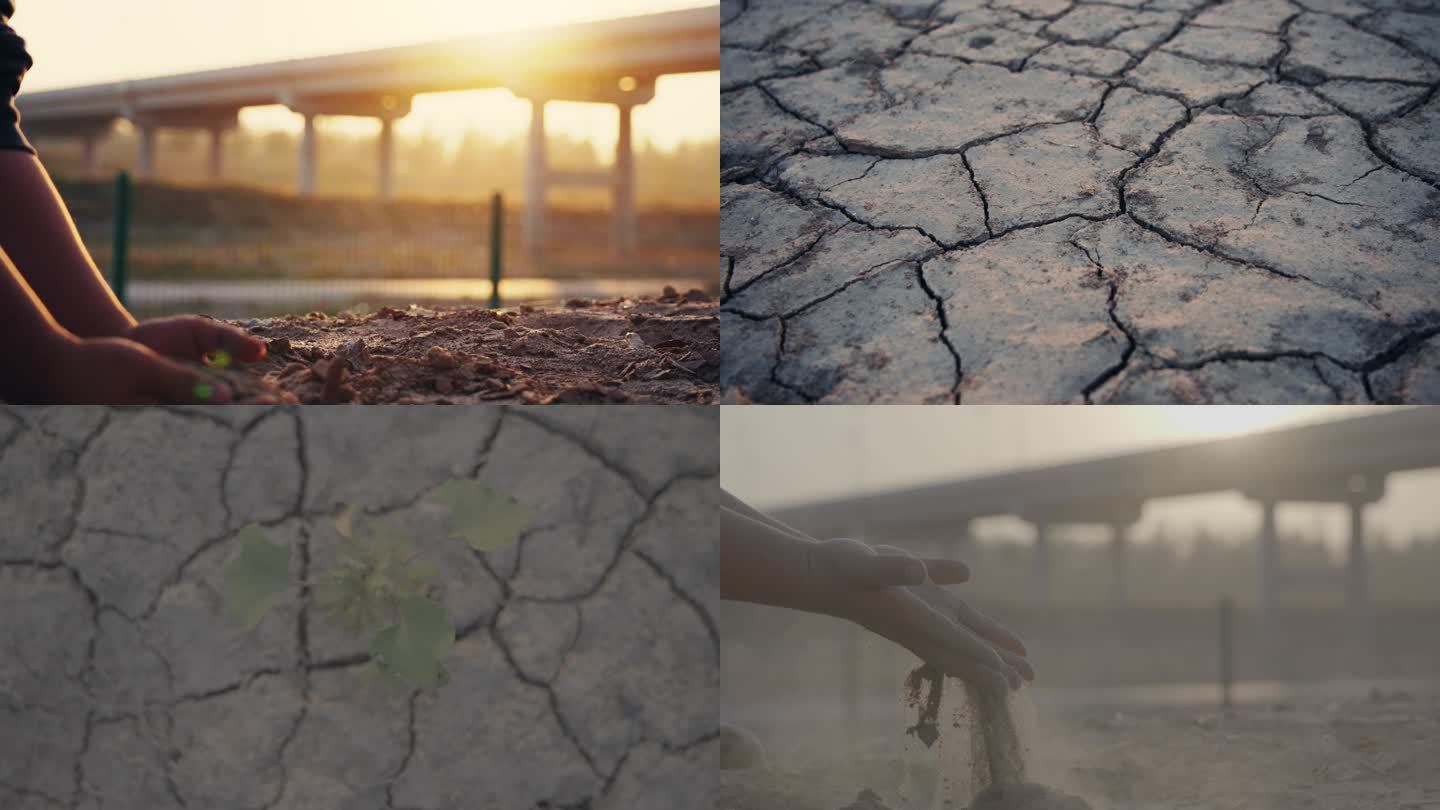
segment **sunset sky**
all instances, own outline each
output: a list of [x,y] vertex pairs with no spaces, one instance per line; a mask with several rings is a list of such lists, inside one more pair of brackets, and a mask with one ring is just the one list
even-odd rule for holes
[[[212,0],[127,0],[115,3],[92,0],[18,0],[13,26],[27,41],[36,63],[24,86],[32,91],[338,53],[543,26],[715,5],[707,0],[403,0],[248,0],[242,4]],[[719,73],[662,78],[654,102],[635,110],[636,139],[667,148],[681,141],[719,138]],[[454,143],[467,127],[501,137],[521,132],[528,123],[529,104],[501,90],[419,96],[411,114],[396,127],[401,136],[431,131]],[[546,112],[549,130],[590,139],[608,157],[616,137],[616,113],[608,106],[552,103]],[[261,129],[299,129],[299,118],[283,108],[255,108],[242,113],[244,125]],[[361,133],[375,131],[377,123],[365,119],[322,119],[321,128]]]
[[[722,486],[757,505],[771,506],[983,474],[1242,433],[1324,419],[1355,417],[1373,410],[1371,406],[1159,406],[1083,408],[1022,406],[946,408],[916,406],[795,408],[782,406],[722,409]],[[1168,534],[1185,536],[1201,525],[1214,532],[1251,532],[1258,524],[1258,509],[1234,493],[1151,502],[1133,536],[1144,538],[1163,525]],[[1417,531],[1431,533],[1440,529],[1440,471],[1421,471],[1391,476],[1387,497],[1370,509],[1370,522],[1398,539]],[[1281,504],[1281,528],[1320,532],[1336,545],[1348,530],[1343,508]],[[1001,518],[991,527],[1009,533],[1017,522]]]

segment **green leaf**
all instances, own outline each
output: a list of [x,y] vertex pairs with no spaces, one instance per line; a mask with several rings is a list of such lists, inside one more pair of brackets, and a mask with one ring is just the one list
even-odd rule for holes
[[451,509],[450,522],[452,537],[463,540],[473,549],[484,552],[496,550],[515,542],[531,523],[530,508],[515,499],[478,481],[459,479],[444,483],[430,494],[431,501]]
[[437,601],[421,597],[408,597],[399,603],[399,622],[380,631],[372,642],[371,652],[381,669],[394,675],[413,687],[424,689],[436,688],[448,682],[448,676],[439,660],[454,646],[454,632],[443,606]]
[[238,536],[241,544],[241,552],[224,570],[224,594],[227,608],[249,628],[259,624],[277,596],[289,585],[290,547],[272,543],[262,529],[254,524],[241,530]]

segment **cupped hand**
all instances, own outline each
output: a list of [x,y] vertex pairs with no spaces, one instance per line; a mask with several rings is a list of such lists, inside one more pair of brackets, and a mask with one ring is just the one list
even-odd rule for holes
[[[131,328],[124,336],[162,355],[173,358],[197,362],[222,356],[243,363],[257,362],[265,356],[265,343],[232,326],[201,316],[187,315],[144,321]],[[222,361],[220,365],[229,365]]]
[[57,353],[49,370],[48,402],[59,404],[102,404],[119,405],[161,403],[184,404],[210,403],[221,404],[231,402],[232,394],[229,387],[207,375],[199,367],[188,367],[169,359],[134,341],[118,338],[96,338],[70,341]]
[[809,570],[814,597],[821,611],[850,620],[902,646],[951,676],[989,686],[1016,688],[1035,677],[1020,639],[940,585],[961,584],[969,579],[969,568],[959,561],[917,557],[891,546],[872,546],[847,538],[818,543],[810,549]]

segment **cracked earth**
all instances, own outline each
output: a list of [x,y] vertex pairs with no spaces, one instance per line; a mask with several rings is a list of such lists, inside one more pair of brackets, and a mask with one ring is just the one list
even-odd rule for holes
[[[264,809],[671,808],[712,801],[717,789],[718,638],[713,615],[718,586],[714,517],[718,473],[717,418],[712,408],[560,407],[542,412],[491,407],[416,408],[0,409],[0,667],[0,806],[9,810]],[[362,677],[366,644],[330,627],[305,591],[281,602],[254,631],[245,631],[221,609],[220,578],[240,527],[258,521],[276,542],[292,543],[296,581],[331,566],[336,538],[331,521],[343,505],[361,506],[412,532],[423,555],[440,568],[439,595],[457,624],[457,648],[445,659],[452,681],[433,693],[388,689]],[[510,549],[481,555],[444,536],[443,518],[419,503],[429,489],[456,477],[478,478],[531,504],[537,523]]]
[[722,384],[727,402],[860,403],[1265,403],[1440,402],[1440,2],[1435,0],[725,0],[722,4]]

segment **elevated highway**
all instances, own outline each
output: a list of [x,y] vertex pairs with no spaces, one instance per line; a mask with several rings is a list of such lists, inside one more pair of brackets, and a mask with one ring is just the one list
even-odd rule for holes
[[1262,515],[1257,554],[1262,609],[1273,611],[1283,589],[1304,579],[1286,574],[1279,566],[1275,511],[1280,502],[1334,503],[1349,506],[1350,532],[1344,585],[1351,608],[1363,612],[1368,601],[1364,538],[1364,506],[1382,498],[1391,473],[1440,467],[1440,408],[1415,408],[1129,453],[801,505],[776,512],[778,518],[819,537],[869,533],[873,537],[896,536],[967,537],[972,519],[1012,514],[1036,526],[1032,576],[1036,599],[1048,600],[1052,535],[1055,527],[1077,524],[1108,525],[1113,533],[1114,598],[1123,599],[1126,534],[1148,500],[1235,491],[1259,504]]
[[[90,172],[97,171],[98,144],[120,120],[130,121],[139,134],[138,175],[144,179],[155,172],[157,133],[166,128],[197,129],[210,133],[209,172],[214,179],[223,177],[222,149],[225,133],[238,126],[239,112],[247,107],[283,105],[304,117],[296,186],[302,196],[316,190],[317,142],[315,120],[322,116],[355,116],[379,119],[377,195],[388,200],[394,192],[393,123],[410,112],[413,98],[421,94],[504,87],[532,104],[526,163],[525,233],[527,246],[536,251],[544,240],[544,200],[549,189],[566,184],[608,187],[613,199],[613,243],[618,252],[628,252],[635,240],[632,110],[653,98],[656,79],[664,75],[719,70],[719,6],[708,7],[343,54],[23,94],[17,101],[27,133],[34,137],[67,137],[82,140]],[[547,163],[544,107],[549,100],[612,104],[618,109],[619,133],[613,170],[593,173],[553,171]]]

